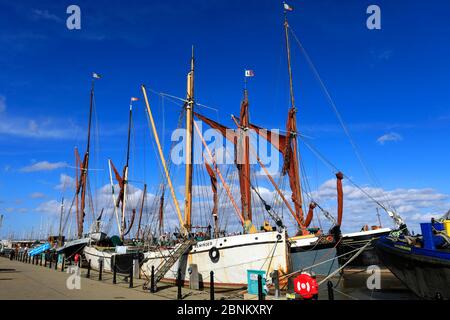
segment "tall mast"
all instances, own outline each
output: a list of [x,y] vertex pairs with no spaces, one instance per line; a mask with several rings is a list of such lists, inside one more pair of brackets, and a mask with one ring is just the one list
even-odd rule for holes
[[82,238],[83,234],[83,226],[85,214],[85,202],[86,198],[87,182],[89,163],[90,148],[91,132],[91,128],[93,108],[94,94],[94,89],[95,79],[98,78],[98,75],[94,73],[92,79],[90,95],[90,101],[89,116],[88,125],[87,146],[85,155],[83,161],[80,176],[80,183],[78,187],[81,189],[81,207],[79,212],[78,223],[78,238]]
[[123,233],[125,230],[125,223],[126,201],[127,188],[128,180],[129,167],[130,149],[130,138],[131,134],[132,114],[132,99],[130,102],[129,115],[128,128],[127,147],[127,151],[126,162],[125,166],[123,170],[123,189],[122,210],[122,231],[121,233],[123,238]]
[[[142,217],[143,210],[145,203],[146,194],[147,190],[147,184],[144,184],[143,195],[142,194],[141,205],[140,212],[139,216],[138,227],[136,235],[136,239],[140,239],[140,233]],[[142,238],[143,240],[143,237]]]
[[151,110],[148,98],[146,89],[143,84],[141,87],[147,111],[155,140],[160,158],[164,171],[165,175],[170,191],[174,204],[177,215],[180,225],[182,234],[186,236],[188,235],[188,232],[184,224],[184,223],[179,205],[178,200],[176,196],[174,187],[172,182],[164,155],[160,142],[155,123]]
[[186,156],[185,179],[185,225],[189,233],[191,229],[191,220],[192,198],[192,170],[193,166],[192,162],[193,158],[193,119],[194,97],[194,48],[192,47],[191,65],[191,69],[187,77],[187,92],[186,115]]
[[64,198],[63,196],[61,200],[60,211],[60,219],[59,224],[58,241],[58,245],[61,246],[62,246],[62,223],[64,208]]
[[238,151],[238,161],[237,165],[239,170],[239,176],[241,196],[241,200],[243,215],[246,220],[252,221],[251,199],[250,178],[250,168],[249,153],[250,143],[248,133],[249,122],[248,103],[248,92],[246,88],[244,88],[244,97],[241,105],[240,116],[240,125],[239,123],[240,131],[240,143],[237,144]]
[[286,11],[284,13],[285,17],[284,22],[286,46],[288,67],[289,78],[290,96],[291,106],[289,110],[288,117],[287,133],[289,136],[289,142],[292,148],[292,155],[289,171],[291,189],[293,193],[292,198],[294,202],[296,213],[298,216],[299,220],[303,222],[302,195],[302,188],[300,179],[297,138],[297,131],[296,116],[297,110],[295,104],[291,63],[291,58],[289,38],[289,26]]

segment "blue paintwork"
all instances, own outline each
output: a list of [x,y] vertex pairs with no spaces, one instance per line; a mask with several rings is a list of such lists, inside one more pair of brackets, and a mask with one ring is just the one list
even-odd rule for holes
[[[382,236],[378,241],[377,245],[391,248],[398,251],[408,254],[413,255],[418,255],[426,257],[436,258],[450,261],[450,251],[445,252],[445,250],[420,248],[408,245],[403,242],[398,241],[394,241],[386,236]],[[406,247],[410,250],[403,249],[400,247]]]
[[29,251],[28,255],[30,256],[34,256],[42,253],[51,248],[51,245],[48,243],[46,243]]

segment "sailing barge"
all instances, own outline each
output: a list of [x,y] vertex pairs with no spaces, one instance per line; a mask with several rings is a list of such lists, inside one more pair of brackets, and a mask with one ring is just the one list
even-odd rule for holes
[[[248,91],[245,87],[239,117],[231,116],[238,129],[231,129],[195,111],[194,88],[195,61],[192,53],[190,70],[187,76],[187,96],[183,106],[186,134],[184,217],[180,207],[152,113],[145,86],[141,87],[147,113],[163,170],[164,181],[163,186],[169,189],[179,224],[179,232],[175,235],[177,243],[166,246],[149,239],[146,248],[134,245],[122,245],[134,222],[137,211],[133,210],[127,226],[125,221],[129,163],[130,129],[132,110],[130,105],[128,133],[127,159],[121,175],[109,160],[112,196],[120,240],[111,246],[100,231],[101,213],[84,251],[85,259],[91,262],[91,267],[98,270],[101,262],[105,271],[111,271],[113,267],[113,257],[123,254],[137,254],[142,273],[149,279],[153,269],[157,281],[174,281],[179,275],[185,283],[189,282],[191,266],[196,265],[204,285],[208,285],[209,273],[213,270],[217,285],[223,287],[245,286],[247,282],[247,270],[265,270],[267,276],[276,269],[283,275],[297,268],[291,264],[291,255],[311,250],[335,248],[344,252],[358,242],[365,243],[374,237],[386,233],[387,229],[370,230],[343,236],[340,231],[343,213],[343,193],[342,182],[344,175],[340,172],[336,172],[337,205],[337,220],[313,201],[309,202],[308,213],[304,215],[299,152],[297,143],[298,135],[292,75],[288,20],[286,15],[284,23],[289,78],[290,104],[287,115],[286,134],[271,131],[250,123]],[[290,202],[271,176],[257,155],[256,158],[283,204],[295,220],[297,233],[294,237],[288,237],[286,227],[275,211],[263,198],[251,180],[250,155],[253,151],[247,132],[249,128],[266,140],[283,156],[282,176],[288,176],[291,195]],[[200,239],[195,236],[195,228],[192,224],[193,204],[193,138],[196,131],[206,149],[205,168],[210,178],[214,205],[211,217],[215,231]],[[233,144],[236,151],[241,157],[235,164],[239,175],[240,208],[236,203],[224,178],[194,119],[199,119],[221,134]],[[94,81],[92,85],[87,150],[82,162],[76,150],[76,198],[78,237],[83,239],[83,226],[85,214],[93,95]],[[242,235],[228,235],[218,227],[218,183],[220,179],[242,229]],[[253,221],[252,195],[256,195],[261,202],[264,213],[273,221],[274,227],[266,220],[261,230],[257,230]],[[311,225],[316,207],[320,209],[333,224],[327,235]],[[137,238],[140,237],[140,226],[146,191],[144,187]],[[158,214],[161,222],[164,214],[164,190]],[[120,190],[116,199],[112,175],[113,170]],[[370,263],[373,252],[367,250],[365,259],[360,264]]]

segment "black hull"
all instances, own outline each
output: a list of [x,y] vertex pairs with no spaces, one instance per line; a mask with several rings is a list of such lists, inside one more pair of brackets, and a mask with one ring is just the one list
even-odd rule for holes
[[377,253],[375,249],[374,243],[380,237],[384,235],[388,235],[390,231],[373,234],[363,235],[359,235],[351,237],[343,237],[342,239],[336,248],[337,256],[340,256],[344,254],[350,253],[337,259],[341,267],[348,262],[357,251],[354,251],[366,245],[369,241],[373,240],[371,244],[358,256],[348,264],[347,263],[346,268],[351,269],[365,269],[372,265],[376,265],[383,268],[383,264]]
[[83,250],[86,245],[85,243],[81,243],[81,244],[72,245],[72,246],[62,249],[58,251],[58,254],[64,254],[65,258],[68,259],[72,259],[77,253],[81,255],[83,252]]
[[450,261],[442,259],[432,258],[421,255],[414,254],[388,245],[384,241],[380,241],[376,246],[376,250],[384,264],[388,267],[393,274],[418,296],[424,299],[437,299],[438,295],[445,299],[450,299]]

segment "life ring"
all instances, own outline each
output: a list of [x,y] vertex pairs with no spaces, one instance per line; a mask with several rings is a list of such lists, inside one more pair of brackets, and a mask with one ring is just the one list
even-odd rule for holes
[[211,260],[213,263],[217,263],[218,262],[220,258],[220,254],[219,250],[215,247],[212,247],[209,251],[209,256]]
[[326,237],[327,242],[331,243],[332,241],[333,243],[334,237],[330,235],[329,235]]

